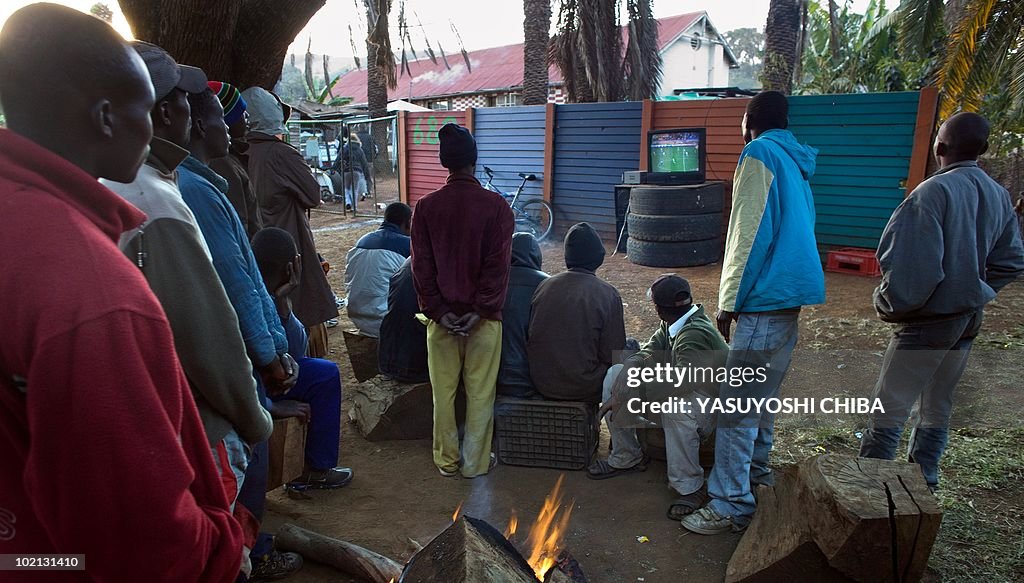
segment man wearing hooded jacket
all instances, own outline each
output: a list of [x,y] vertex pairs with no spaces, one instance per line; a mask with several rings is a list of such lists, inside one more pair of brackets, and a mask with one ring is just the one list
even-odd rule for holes
[[497,394],[508,397],[529,398],[536,394],[530,375],[530,368],[527,353],[527,343],[533,296],[538,286],[550,276],[541,270],[543,257],[538,241],[530,233],[516,233],[512,240],[512,256],[508,290],[503,311],[503,323],[501,367],[497,383]]
[[604,381],[609,369],[617,360],[616,352],[624,349],[626,341],[622,300],[617,290],[595,274],[605,259],[605,249],[597,232],[587,223],[579,223],[570,228],[564,240],[564,252],[567,271],[551,277],[539,285],[532,301],[528,346],[530,374],[537,391],[548,399],[601,403]]

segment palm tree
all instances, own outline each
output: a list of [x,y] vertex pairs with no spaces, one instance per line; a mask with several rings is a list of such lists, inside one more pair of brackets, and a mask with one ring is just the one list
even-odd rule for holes
[[369,114],[373,118],[387,116],[388,89],[397,89],[397,69],[391,48],[388,27],[388,19],[391,8],[391,0],[363,0],[367,15],[367,94]]
[[546,103],[548,99],[548,49],[551,12],[550,0],[524,0],[524,68],[522,100],[524,105],[537,105]]
[[794,78],[800,57],[800,49],[802,45],[802,26],[806,19],[807,7],[807,0],[771,0],[765,30],[765,50],[763,62],[762,81],[764,90],[773,90],[788,94],[792,92]]

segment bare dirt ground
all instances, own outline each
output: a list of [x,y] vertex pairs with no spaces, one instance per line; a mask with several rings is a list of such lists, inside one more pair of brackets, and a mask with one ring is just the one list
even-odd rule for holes
[[[1019,388],[1024,339],[1024,283],[1010,285],[987,310],[985,326],[959,390],[950,449],[942,472],[952,494],[942,500],[948,515],[933,556],[934,580],[960,581],[977,580],[976,560],[1003,561],[984,578],[989,581],[1024,580],[1024,507],[1021,502],[1024,455],[1020,442],[1024,396]],[[513,510],[521,518],[520,540],[561,472],[501,465],[487,476],[473,480],[441,477],[432,464],[430,441],[367,442],[346,422],[343,428],[341,462],[357,472],[353,485],[335,492],[314,492],[312,500],[292,500],[279,491],[268,494],[268,531],[288,522],[364,546],[402,562],[449,524],[455,507],[463,502],[463,511],[503,528]],[[566,546],[576,555],[592,583],[721,581],[739,535],[708,537],[688,534],[664,515],[671,497],[665,485],[665,466],[655,462],[646,472],[600,482],[589,481],[581,471],[566,473],[566,499],[575,499]],[[805,309],[801,318],[800,343],[782,393],[792,396],[867,396],[875,383],[889,328],[875,319],[870,296],[878,280],[827,273],[828,304]],[[774,463],[789,463],[820,452],[854,452],[863,418],[849,416],[841,418],[780,417]],[[658,321],[646,298],[647,286],[664,270],[632,265],[624,256],[609,257],[598,274],[618,287],[626,307],[627,334],[644,340]],[[371,221],[315,212],[312,218],[319,250],[334,267],[328,277],[337,294],[343,295],[344,256],[359,236],[378,226]],[[719,265],[674,270],[690,281],[695,298],[714,313],[720,270]],[[340,333],[349,324],[343,313],[340,326],[330,330],[331,358],[340,365],[346,387],[355,384]],[[290,580],[295,582],[348,581],[330,568],[310,564]],[[560,243],[544,244],[544,268],[551,274],[565,269]]]

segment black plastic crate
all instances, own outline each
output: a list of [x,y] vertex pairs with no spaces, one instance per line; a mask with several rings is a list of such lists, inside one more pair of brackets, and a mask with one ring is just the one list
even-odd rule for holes
[[595,428],[597,405],[584,403],[506,398],[497,398],[495,409],[495,428],[498,457],[502,464],[572,470],[580,470],[587,467],[597,448],[598,434]]

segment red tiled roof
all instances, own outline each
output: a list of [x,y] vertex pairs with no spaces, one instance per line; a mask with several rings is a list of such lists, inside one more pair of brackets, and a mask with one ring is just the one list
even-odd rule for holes
[[[456,52],[447,56],[448,70],[439,54],[437,64],[426,58],[409,62],[412,83],[408,72],[399,78],[397,89],[389,91],[389,97],[395,99],[422,99],[428,97],[495,91],[522,86],[524,64],[523,55],[523,43],[512,45],[468,52],[472,71],[468,71],[461,53]],[[659,47],[663,49],[700,18],[706,15],[703,11],[658,19]],[[365,69],[358,69],[345,74],[334,87],[333,94],[352,98],[355,104],[367,102],[366,89],[367,73]],[[560,84],[563,80],[557,67],[553,66],[549,68],[550,83]],[[623,36],[627,32],[623,26]]]

